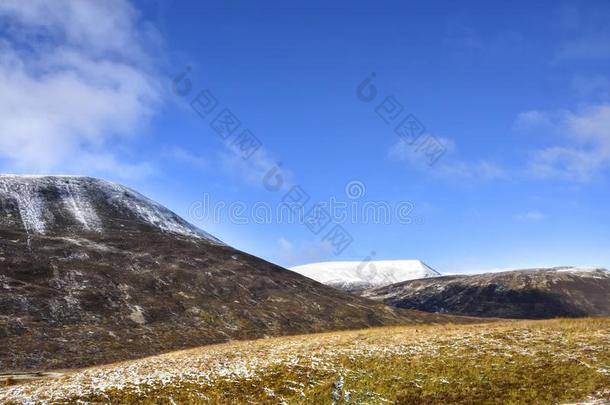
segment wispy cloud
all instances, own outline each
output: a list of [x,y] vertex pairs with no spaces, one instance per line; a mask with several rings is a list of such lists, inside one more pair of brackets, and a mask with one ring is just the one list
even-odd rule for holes
[[530,111],[522,114],[516,119],[520,127],[533,133],[537,131],[550,131],[558,137],[562,144],[547,147],[532,153],[528,166],[529,175],[539,178],[556,178],[584,182],[589,181],[605,172],[610,165],[610,104],[599,104],[586,107],[576,111],[560,111],[550,112]]
[[528,211],[523,213],[519,213],[515,215],[515,218],[520,221],[534,222],[538,222],[543,220],[546,219],[546,215],[543,213],[537,210],[531,210],[533,211]]
[[178,146],[174,146],[162,152],[162,156],[166,158],[174,160],[191,166],[197,168],[207,168],[209,165],[207,159],[200,155]]
[[5,0],[0,3],[0,21],[4,25],[0,37],[0,156],[14,168],[23,171],[78,170],[83,167],[108,172],[123,177],[127,175],[142,175],[150,169],[146,162],[125,165],[113,150],[114,146],[132,140],[139,130],[156,111],[162,99],[159,75],[155,68],[155,56],[148,50],[159,41],[155,31],[141,19],[136,10],[126,0],[92,1],[78,1],[60,0],[49,2],[42,0],[23,1]]
[[285,190],[294,184],[294,176],[291,170],[272,156],[270,152],[264,147],[259,148],[254,154],[247,159],[244,159],[237,149],[227,145],[227,149],[220,153],[220,167],[224,172],[230,176],[237,177],[250,186],[263,187],[266,181],[276,184],[281,185],[280,189]]
[[598,36],[589,37],[566,42],[558,51],[555,60],[557,62],[568,60],[581,59],[586,59],[593,60],[610,58],[610,42],[608,42],[609,35],[600,35]]
[[446,148],[446,152],[442,159],[437,162],[433,167],[430,167],[417,151],[411,146],[400,140],[390,147],[387,156],[391,159],[405,162],[409,167],[441,177],[466,179],[473,180],[491,180],[505,178],[508,174],[502,167],[492,162],[485,160],[479,160],[471,162],[460,159],[457,155],[457,149],[455,143],[448,138],[436,137]]
[[575,91],[580,98],[590,100],[606,100],[610,98],[610,79],[601,75],[596,75],[586,76],[581,75],[573,77],[572,84]]
[[452,22],[447,25],[445,34],[443,38],[444,44],[453,49],[464,51],[466,50],[477,51],[484,48],[483,40],[476,32],[473,28],[465,24],[458,22]]
[[606,7],[576,7],[572,5],[565,5],[560,7],[554,18],[554,25],[562,30],[562,34],[566,39],[560,42],[556,51],[554,59],[554,63],[561,63],[579,61],[594,61],[610,58],[610,31],[608,28],[608,18],[610,18],[610,13]]
[[544,129],[547,130],[554,130],[556,125],[555,121],[561,118],[562,112],[556,112],[552,113],[534,110],[523,112],[518,114],[513,126],[516,131],[529,131],[534,128],[538,130]]

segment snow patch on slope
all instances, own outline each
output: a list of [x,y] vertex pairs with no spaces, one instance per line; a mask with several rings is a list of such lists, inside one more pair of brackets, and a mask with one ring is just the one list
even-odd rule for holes
[[452,275],[461,276],[481,275],[494,273],[495,274],[519,272],[535,272],[539,271],[560,273],[577,275],[583,277],[595,277],[600,275],[605,275],[609,273],[608,270],[600,267],[574,266],[550,266],[546,267],[513,268],[498,268],[455,273],[442,273],[446,276]]
[[551,269],[558,273],[562,273],[585,278],[595,278],[599,279],[610,278],[610,272],[604,268],[584,267],[565,267],[561,268],[557,268]]
[[101,232],[102,228],[100,219],[96,212],[94,207],[90,200],[84,196],[81,189],[74,186],[74,184],[67,183],[65,186],[66,198],[63,200],[67,207],[69,212],[71,212],[75,219],[82,224],[85,229],[89,231]]
[[107,196],[110,202],[116,206],[130,211],[142,220],[166,232],[175,233],[198,238],[202,238],[216,243],[223,244],[218,239],[185,221],[176,214],[161,205],[137,192],[126,187],[113,183],[99,180],[99,185]]
[[550,270],[555,270],[556,272],[565,273],[587,273],[596,272],[600,270],[604,270],[606,269],[591,267],[570,267],[572,266],[568,267],[553,268]]
[[31,184],[9,184],[2,182],[2,188],[5,193],[16,201],[23,226],[28,234],[33,233],[44,234],[46,226],[43,213],[44,205],[40,198],[38,198],[37,191]]
[[354,289],[379,287],[409,280],[441,276],[440,274],[419,260],[389,260],[385,261],[376,261],[360,262],[356,261],[322,262],[293,267],[291,270],[322,283],[335,287],[345,289]]

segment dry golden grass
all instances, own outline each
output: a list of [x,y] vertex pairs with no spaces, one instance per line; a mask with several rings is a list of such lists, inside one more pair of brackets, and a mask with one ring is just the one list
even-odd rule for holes
[[379,404],[388,403],[411,404],[480,403],[562,403],[589,400],[610,400],[610,319],[577,319],[579,320],[513,321],[468,325],[405,326],[267,339],[210,346],[73,372],[56,379],[45,379],[0,389],[0,401],[50,401],[54,403],[71,403],[80,400],[105,403],[186,404],[209,403],[268,403],[323,404],[338,403]]

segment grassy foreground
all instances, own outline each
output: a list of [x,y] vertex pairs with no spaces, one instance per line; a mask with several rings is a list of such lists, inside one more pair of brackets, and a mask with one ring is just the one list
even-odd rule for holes
[[585,401],[610,401],[610,319],[567,320],[503,322],[469,325],[406,326],[268,339],[210,346],[68,373],[59,378],[47,379],[1,388],[0,402],[49,401],[55,403],[72,403],[78,400],[106,403],[180,404],[185,403],[253,403],[380,404],[389,403],[412,404],[483,403],[565,403]]

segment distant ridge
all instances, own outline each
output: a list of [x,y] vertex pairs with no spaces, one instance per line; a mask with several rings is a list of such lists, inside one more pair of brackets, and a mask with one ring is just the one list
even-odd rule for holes
[[563,317],[610,316],[610,272],[601,268],[566,267],[528,269],[469,275],[454,275],[435,278],[408,281],[361,292],[362,296],[374,299],[396,307],[415,309],[432,312],[491,317],[516,318],[529,318],[533,319]]

